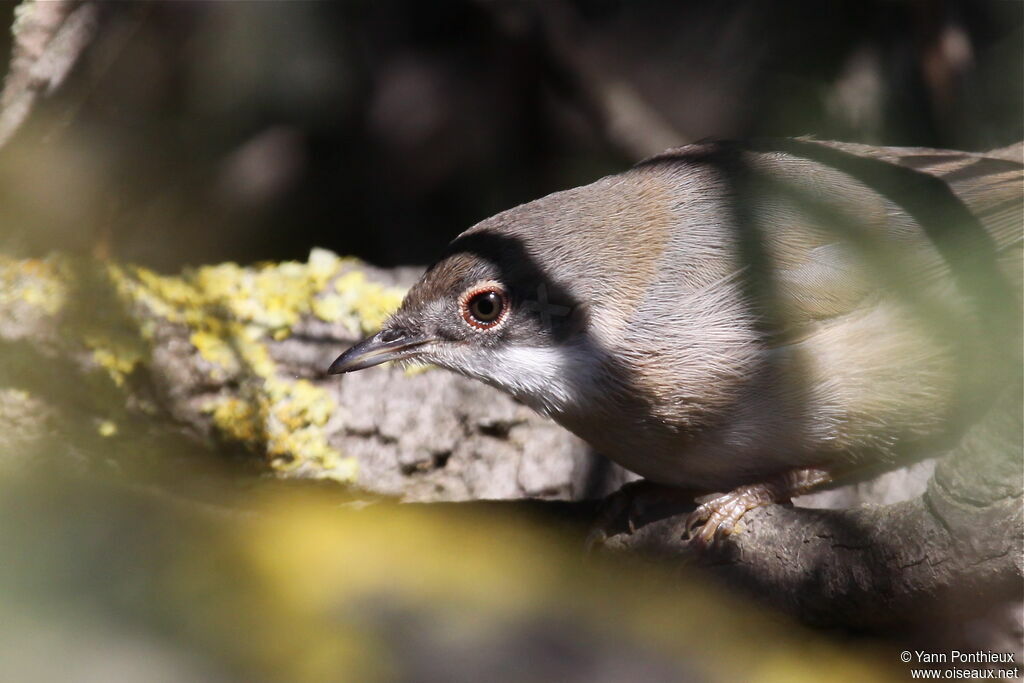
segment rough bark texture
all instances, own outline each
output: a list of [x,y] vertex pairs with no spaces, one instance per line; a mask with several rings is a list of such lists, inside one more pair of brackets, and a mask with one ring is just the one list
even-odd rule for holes
[[[425,503],[503,497],[509,506],[578,522],[595,519],[595,504],[580,499],[602,496],[630,477],[589,454],[584,444],[496,390],[440,370],[411,373],[399,368],[376,368],[339,379],[323,373],[335,355],[379,323],[417,271],[387,272],[316,250],[307,263],[272,264],[246,269],[229,264],[168,276],[114,264],[58,256],[42,261],[0,262],[0,341],[3,351],[0,421],[19,425],[0,441],[7,454],[25,450],[26,444],[63,431],[76,456],[114,453],[119,439],[138,452],[156,424],[189,435],[185,442],[223,453],[241,451],[282,477],[325,478],[354,484],[361,490]],[[934,471],[922,466],[860,487],[820,494],[801,503],[829,508],[866,502],[889,504],[834,510],[771,505],[746,515],[743,532],[730,538],[717,553],[692,558],[681,533],[688,504],[670,505],[637,522],[636,532],[613,535],[605,544],[608,549],[678,558],[708,566],[731,586],[742,586],[811,622],[876,629],[892,627],[909,618],[968,614],[1018,597],[1021,589],[1021,393],[1019,383]],[[68,426],[91,430],[91,441]]]

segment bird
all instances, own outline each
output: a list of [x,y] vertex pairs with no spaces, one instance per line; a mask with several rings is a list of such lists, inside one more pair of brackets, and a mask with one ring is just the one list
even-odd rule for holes
[[391,361],[429,363],[493,385],[560,424],[601,453],[653,484],[690,495],[709,494],[690,516],[691,539],[706,547],[742,528],[739,520],[753,508],[947,451],[982,412],[996,387],[1020,375],[1022,200],[1024,196],[1024,143],[986,153],[789,138],[745,141],[709,140],[674,148],[587,185],[554,193],[495,215],[459,234],[409,291],[382,329],[341,354],[327,372],[343,374]]

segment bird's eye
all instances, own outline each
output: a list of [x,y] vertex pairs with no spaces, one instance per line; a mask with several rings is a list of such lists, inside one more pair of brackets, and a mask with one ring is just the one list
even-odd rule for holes
[[482,330],[493,328],[503,320],[508,308],[506,294],[497,286],[488,286],[474,289],[462,297],[460,309],[464,320],[475,329]]

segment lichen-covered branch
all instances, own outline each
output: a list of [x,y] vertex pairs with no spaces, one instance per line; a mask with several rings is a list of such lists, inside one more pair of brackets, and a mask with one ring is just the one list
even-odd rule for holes
[[70,387],[86,387],[76,412],[91,415],[100,434],[119,439],[118,424],[142,413],[176,425],[207,445],[224,451],[249,453],[268,470],[286,476],[353,482],[364,490],[418,500],[542,497],[574,498],[606,492],[616,481],[593,478],[591,456],[581,442],[503,394],[481,384],[437,370],[384,367],[340,378],[324,375],[333,358],[357,339],[377,328],[418,273],[415,269],[386,272],[316,249],[307,263],[288,262],[244,268],[231,264],[204,267],[171,276],[132,266],[56,255],[44,260],[0,260],[0,275],[5,285],[0,301],[0,344],[28,343],[29,364],[70,364],[75,377],[42,378],[26,387],[38,400],[51,404]]

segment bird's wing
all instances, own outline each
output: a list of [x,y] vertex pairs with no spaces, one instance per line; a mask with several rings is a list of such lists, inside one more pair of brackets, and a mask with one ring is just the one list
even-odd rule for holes
[[915,148],[877,148],[853,146],[856,150],[866,154],[872,153],[882,160],[922,172],[938,179],[947,185],[953,193],[981,222],[999,250],[1019,245],[1024,237],[1024,215],[1021,210],[1024,197],[1024,141],[1014,145],[986,153],[974,153]]
[[991,251],[1011,282],[1020,283],[1020,251],[1024,238],[1024,145],[1019,144],[989,155],[915,148],[884,148],[838,143],[796,141],[782,150],[758,150],[753,164],[757,180],[751,186],[757,219],[767,262],[771,265],[773,293],[780,303],[778,332],[783,339],[800,335],[800,328],[854,311],[866,298],[900,286],[908,291],[948,284],[958,260],[970,261],[981,252]]

